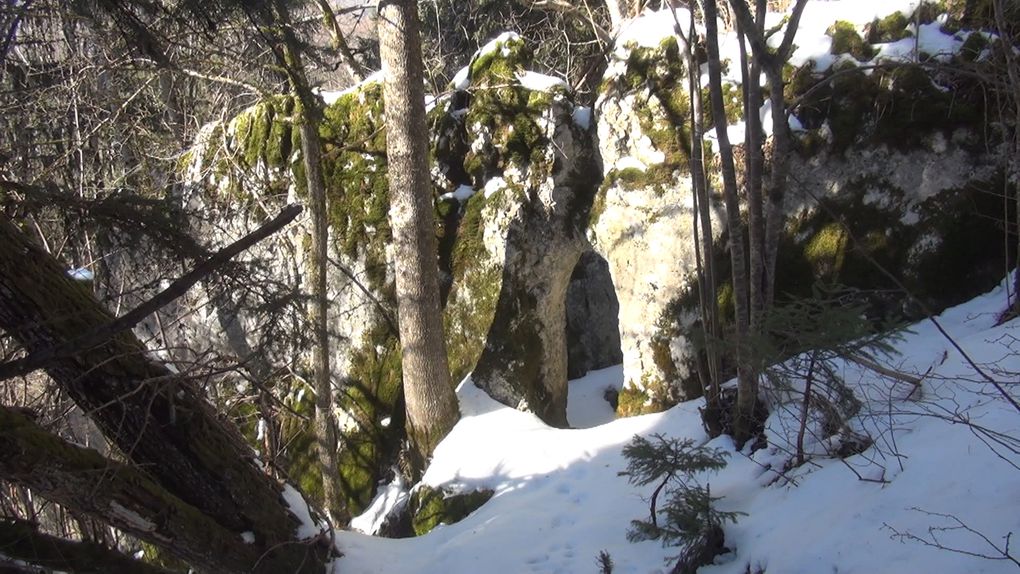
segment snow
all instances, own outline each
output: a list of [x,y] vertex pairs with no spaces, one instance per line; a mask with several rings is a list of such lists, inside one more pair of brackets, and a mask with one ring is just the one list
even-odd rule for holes
[[321,91],[319,95],[323,100],[325,105],[330,106],[343,96],[357,91],[369,84],[382,82],[384,78],[382,70],[379,70],[372,73],[356,84],[345,89],[337,91]]
[[460,185],[457,189],[452,192],[445,193],[440,196],[440,200],[451,199],[455,199],[461,203],[465,202],[476,193],[476,190],[472,187],[468,185]]
[[483,189],[484,197],[487,199],[494,194],[508,187],[506,181],[503,177],[493,177],[487,181]]
[[489,55],[499,49],[504,57],[509,56],[510,52],[506,45],[507,43],[520,40],[520,36],[516,33],[507,31],[502,33],[488,42],[475,53],[473,60]]
[[567,89],[568,87],[565,81],[560,78],[530,71],[518,71],[515,75],[522,87],[534,91],[549,92],[557,88]]
[[85,282],[94,281],[94,273],[90,270],[86,268],[75,268],[67,270],[68,276],[77,281],[81,281]]
[[[1015,572],[1015,565],[933,548],[895,535],[929,536],[929,528],[947,527],[937,533],[944,544],[969,552],[995,553],[977,533],[1002,546],[1006,534],[1020,532],[1015,502],[1020,499],[1020,454],[985,441],[963,419],[1013,437],[1020,435],[1020,416],[982,380],[929,321],[915,324],[898,344],[897,369],[925,375],[921,395],[908,398],[910,385],[888,381],[848,365],[841,370],[866,405],[851,426],[872,433],[876,446],[844,460],[819,457],[802,466],[777,474],[789,457],[776,444],[754,453],[736,451],[730,438],[720,437],[707,443],[731,453],[726,469],[706,478],[722,509],[748,513],[734,525],[726,525],[726,542],[733,550],[700,574],[738,574],[761,567],[771,572],[873,572],[980,573]],[[616,420],[600,398],[608,387],[619,388],[621,367],[611,367],[572,382],[567,416],[577,429],[551,429],[533,415],[495,403],[467,379],[457,388],[463,417],[438,448],[422,482],[455,490],[493,488],[494,497],[466,519],[415,539],[389,540],[352,532],[337,533],[337,546],[346,555],[336,562],[336,571],[344,574],[446,572],[452,573],[593,572],[598,551],[609,551],[619,573],[668,572],[664,559],[676,552],[655,542],[630,543],[625,539],[629,520],[646,517],[649,488],[633,488],[617,473],[627,466],[620,449],[636,434],[660,433],[707,442],[699,414],[700,400],[683,403],[666,412]],[[938,320],[975,361],[1007,382],[1020,370],[1020,320],[994,325],[1006,301],[1005,282],[991,293],[943,313]],[[770,438],[777,442],[785,436],[782,408],[768,419]],[[374,517],[357,519],[375,525],[382,502],[370,509]],[[381,495],[392,499],[400,484]],[[974,531],[958,528],[957,519]]]
[[302,540],[318,536],[324,529],[311,517],[311,510],[301,494],[291,484],[284,484],[282,494],[283,499],[291,513],[298,518],[300,523],[295,534],[297,539]]
[[409,498],[407,488],[397,471],[395,481],[381,486],[375,498],[368,508],[360,515],[351,520],[351,529],[366,534],[372,534],[378,532],[390,510],[406,503]]

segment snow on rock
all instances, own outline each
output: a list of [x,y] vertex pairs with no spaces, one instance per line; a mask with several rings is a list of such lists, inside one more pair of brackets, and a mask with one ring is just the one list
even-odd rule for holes
[[304,540],[317,536],[327,528],[317,523],[312,517],[310,508],[300,493],[290,484],[283,484],[282,497],[290,512],[299,520],[300,524],[295,534],[297,540]]
[[391,483],[383,485],[377,492],[376,497],[365,511],[360,515],[352,519],[350,525],[353,530],[366,534],[376,534],[382,526],[389,513],[407,502],[409,496],[407,488],[402,479],[399,472],[395,472],[396,480]]
[[545,92],[550,92],[556,89],[566,90],[568,86],[563,79],[531,71],[523,71],[514,73],[521,86],[529,90]]
[[467,201],[476,191],[471,185],[460,185],[452,192],[445,193],[440,196],[440,200],[449,199],[454,199],[462,203]]
[[[1020,500],[1019,454],[987,444],[966,425],[943,417],[973,420],[991,432],[1020,435],[1020,415],[975,374],[963,358],[930,323],[918,323],[899,345],[898,369],[927,374],[921,398],[879,401],[854,424],[871,425],[877,446],[843,460],[820,457],[783,473],[787,480],[775,482],[777,474],[761,464],[770,457],[782,464],[781,444],[755,453],[737,452],[726,436],[707,443],[730,453],[728,466],[719,473],[705,477],[721,509],[748,513],[726,528],[726,542],[733,551],[698,571],[703,574],[741,574],[758,569],[784,573],[851,572],[1014,573],[1014,564],[938,549],[895,536],[899,533],[927,537],[930,527],[950,529],[938,532],[944,544],[967,552],[994,554],[988,543],[1003,546],[1005,535],[1020,531],[1020,520],[1010,501]],[[619,573],[668,572],[664,559],[677,553],[654,542],[630,543],[625,537],[630,520],[647,517],[647,498],[654,487],[633,488],[617,473],[626,467],[621,448],[637,434],[657,433],[706,441],[698,411],[700,400],[683,403],[666,412],[615,420],[589,429],[554,430],[530,414],[513,410],[492,400],[466,380],[458,389],[463,418],[437,449],[423,482],[455,489],[492,488],[495,496],[464,520],[413,539],[381,539],[350,532],[337,533],[337,547],[346,555],[336,562],[336,571],[344,574],[445,572],[454,573],[591,572],[598,552],[609,551]],[[993,292],[941,314],[940,323],[976,362],[1004,377],[1020,372],[1020,320],[996,326],[997,316],[1007,303],[1005,283]],[[888,382],[860,372],[855,387],[876,399],[888,390]],[[957,519],[973,531],[957,528]]]

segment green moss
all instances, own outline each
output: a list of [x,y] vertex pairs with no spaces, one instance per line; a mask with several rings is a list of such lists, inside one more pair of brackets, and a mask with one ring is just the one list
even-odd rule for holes
[[397,337],[383,321],[367,332],[351,358],[351,367],[336,406],[355,422],[342,432],[339,459],[342,492],[349,509],[355,514],[362,512],[372,500],[376,485],[385,473],[399,446],[400,423],[393,422],[402,390],[401,354]]
[[881,19],[877,18],[872,21],[866,28],[866,36],[868,44],[876,44],[894,42],[911,36],[912,35],[907,28],[911,23],[901,12],[897,11]]
[[306,496],[319,503],[323,503],[322,481],[314,428],[315,409],[314,404],[314,393],[306,383],[294,379],[283,399],[288,408],[280,411],[280,443],[284,449],[281,464],[290,480],[294,482]]
[[[843,63],[817,76],[805,68],[795,71],[787,88],[787,97],[792,101],[804,96],[795,110],[796,117],[809,132],[801,141],[818,142],[811,132],[827,125],[832,144],[831,149],[838,152],[853,146],[885,145],[903,151],[925,146],[933,132],[940,132],[947,136],[960,127],[972,129],[987,122],[985,115],[986,106],[979,84],[965,76],[941,76],[940,80],[948,90],[934,84],[928,71],[921,65],[906,65],[874,70],[869,75],[851,63]],[[800,145],[799,149],[802,154],[814,153],[818,145]]]
[[836,21],[826,32],[832,39],[832,43],[830,51],[833,55],[849,54],[859,61],[867,61],[874,57],[875,53],[874,49],[866,42],[861,37],[852,23],[845,21]]
[[409,503],[412,519],[412,527],[416,535],[420,536],[429,532],[441,524],[453,524],[462,520],[479,508],[493,496],[493,490],[481,490],[458,494],[451,494],[443,489],[422,485],[413,492]]
[[967,37],[960,49],[959,56],[964,62],[975,62],[989,45],[988,39],[981,32],[972,32]]
[[335,238],[337,251],[347,258],[364,257],[370,287],[377,291],[386,291],[386,248],[393,240],[388,218],[389,204],[389,183],[387,178],[386,145],[381,83],[371,83],[360,90],[346,94],[324,110],[324,121],[319,130],[323,145],[323,169],[327,192],[329,224]]
[[646,373],[642,378],[640,389],[629,385],[625,386],[618,395],[617,415],[622,417],[633,416],[664,411],[677,403],[674,401],[664,400],[660,397],[668,397],[673,393],[668,385],[660,379],[652,377]]
[[848,245],[848,235],[842,224],[834,222],[826,225],[809,240],[803,251],[806,259],[814,268],[817,277],[831,277],[838,276],[842,268]]
[[[621,98],[628,94],[635,94],[633,113],[637,116],[642,134],[649,139],[654,149],[663,154],[663,161],[643,169],[629,168],[621,170],[611,170],[604,179],[602,187],[596,195],[590,221],[597,221],[605,205],[604,197],[606,189],[618,183],[625,190],[652,188],[660,193],[675,183],[677,173],[684,173],[689,163],[690,149],[690,125],[691,103],[685,79],[686,69],[674,37],[668,37],[656,49],[630,45],[625,70],[622,76],[604,89],[618,93]],[[739,118],[742,108],[737,87],[726,84],[727,114]]]

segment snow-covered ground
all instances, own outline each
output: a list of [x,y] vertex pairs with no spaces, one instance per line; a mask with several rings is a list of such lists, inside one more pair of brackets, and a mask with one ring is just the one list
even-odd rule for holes
[[[726,525],[726,542],[733,551],[699,572],[740,574],[760,568],[770,573],[950,573],[1017,572],[1016,564],[966,554],[999,555],[990,543],[1004,549],[1007,534],[1020,535],[1020,455],[1015,449],[1020,432],[1020,414],[984,382],[930,322],[921,322],[898,345],[897,368],[926,375],[921,393],[908,397],[902,385],[847,367],[843,374],[865,399],[856,427],[870,430],[877,446],[844,460],[818,457],[778,478],[766,465],[781,455],[775,448],[736,452],[727,436],[707,443],[730,452],[728,467],[706,478],[722,509],[748,513],[735,525]],[[467,381],[459,389],[463,418],[437,450],[424,482],[460,489],[492,488],[496,496],[464,520],[415,539],[389,540],[351,532],[338,533],[337,545],[345,555],[335,563],[341,573],[597,573],[596,556],[603,549],[611,554],[617,574],[668,572],[664,559],[676,552],[655,542],[629,543],[626,534],[630,520],[647,517],[649,488],[636,489],[617,473],[627,466],[620,449],[637,434],[660,433],[707,442],[698,414],[701,400],[684,403],[664,413],[614,420],[602,397],[606,388],[620,383],[619,367],[599,371],[572,383],[568,416],[575,425],[591,428],[563,430],[548,427],[532,415],[501,406]],[[1004,287],[943,313],[939,321],[973,360],[1000,380],[1009,381],[1015,397],[1020,366],[1020,321],[994,325],[1007,300]],[[966,420],[1010,439],[1015,450],[1004,449],[970,427],[946,418]],[[931,534],[956,553],[896,537],[897,532],[928,538]],[[783,416],[778,410],[768,421],[775,439]]]

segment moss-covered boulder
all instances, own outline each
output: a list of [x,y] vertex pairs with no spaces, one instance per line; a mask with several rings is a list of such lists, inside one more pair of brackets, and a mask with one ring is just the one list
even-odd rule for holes
[[[372,500],[376,484],[390,468],[400,447],[402,398],[399,345],[393,325],[394,309],[392,263],[389,257],[388,193],[381,83],[374,79],[340,94],[332,94],[324,104],[324,120],[319,127],[323,150],[322,165],[326,182],[331,264],[327,276],[330,302],[329,326],[334,342],[331,350],[333,381],[337,381],[334,414],[340,427],[339,448],[341,491],[350,510],[356,514]],[[307,195],[297,127],[301,110],[290,96],[272,96],[247,108],[225,123],[208,126],[189,155],[188,173],[192,181],[203,185],[202,200],[211,205],[227,205],[246,219],[223,222],[224,227],[242,229],[274,212],[284,203],[303,201]],[[307,288],[310,222],[306,217],[245,255],[263,259],[270,285],[279,288],[282,300]],[[280,337],[282,325],[269,329],[259,325],[259,315],[236,304],[224,309],[233,328],[225,331],[227,348],[241,357],[250,354],[252,348],[272,347],[274,337],[282,338],[279,356],[257,356],[257,362],[273,364],[294,351],[286,346],[308,335],[298,321],[286,337]],[[320,492],[313,438],[308,418],[287,421],[279,465],[309,493]]]
[[[588,209],[600,174],[588,121],[562,81],[529,72],[530,52],[522,38],[506,34],[475,55],[457,90],[430,107],[435,205],[446,306],[445,325],[451,364],[457,380],[474,369],[476,382],[505,403],[535,411],[552,424],[565,425],[566,386],[565,295],[575,264],[587,245],[584,233]],[[382,89],[377,77],[344,92],[324,95],[324,121],[319,127],[327,192],[330,252],[328,279],[335,413],[340,429],[341,490],[351,511],[356,514],[370,503],[377,483],[397,465],[403,426],[400,355],[396,331]],[[286,203],[304,201],[306,193],[297,126],[302,112],[290,96],[274,96],[258,102],[231,119],[206,128],[184,162],[198,200],[212,207],[227,206],[242,217],[218,223],[240,234]],[[307,287],[309,222],[306,218],[245,255],[265,258],[264,270],[283,301],[293,301],[299,313]],[[307,336],[299,322],[266,328],[256,313],[236,304],[222,307],[233,326],[230,338],[219,343],[238,356],[250,356],[252,349],[278,344],[280,353],[257,357],[269,373],[295,350],[289,346]],[[286,417],[285,443],[277,463],[310,493],[319,492],[312,437],[300,428],[308,417]],[[254,434],[257,414],[247,412]],[[307,365],[298,365],[298,373],[307,376]]]
[[435,153],[449,184],[462,190],[457,230],[450,257],[452,285],[447,304],[446,324],[451,366],[456,377],[473,370],[473,382],[504,404],[534,412],[551,424],[566,426],[567,370],[565,299],[572,272],[586,245],[584,229],[600,172],[585,109],[577,107],[564,83],[556,79],[528,72],[530,52],[522,38],[506,33],[478,52],[462,79],[459,92],[451,99],[448,116],[454,118]]
[[[690,307],[668,318],[678,326],[667,325],[662,318],[671,311],[670,300],[688,291],[696,276],[693,236],[693,207],[689,169],[690,107],[687,85],[687,69],[676,38],[672,37],[642,45],[632,41],[614,51],[596,106],[599,149],[602,155],[604,179],[591,214],[589,234],[596,251],[608,261],[619,302],[619,324],[625,379],[619,410],[623,415],[656,410],[697,394],[697,388],[685,388],[685,382],[693,381],[692,352],[684,338],[673,337],[672,330],[687,331],[698,316]],[[727,94],[736,93],[728,84]],[[714,230],[722,229],[716,220]]]
[[493,490],[480,490],[461,493],[454,493],[442,488],[436,488],[425,485],[420,485],[412,493],[408,502],[408,511],[411,517],[411,524],[414,534],[419,536],[427,533],[441,524],[453,524],[462,520],[479,508],[493,496]]
[[[833,65],[823,68],[817,60],[786,68],[786,100],[796,103],[791,120],[796,140],[785,203],[788,225],[781,246],[775,286],[778,296],[807,296],[815,280],[834,281],[880,293],[872,296],[876,314],[888,318],[917,316],[918,308],[873,262],[896,274],[911,292],[931,308],[940,309],[986,289],[999,279],[1007,256],[1002,226],[1017,185],[1005,182],[1000,136],[979,85],[969,75],[908,60],[910,51],[896,43],[910,42],[911,24],[919,18],[929,34],[948,34],[942,44],[962,50],[955,56],[940,53],[937,57],[954,65],[975,64],[986,37],[943,22],[941,33],[931,14],[892,14],[861,26],[833,21],[827,32],[832,39],[832,53],[818,56]],[[595,246],[610,264],[620,303],[620,326],[626,384],[619,398],[618,413],[631,414],[659,410],[701,391],[695,370],[699,356],[691,337],[698,323],[691,185],[685,156],[689,132],[686,70],[674,37],[629,39],[615,51],[596,108],[605,179],[595,201],[589,233]],[[729,268],[719,198],[712,198],[716,269],[725,276]],[[738,85],[723,84],[730,124],[739,120]],[[733,314],[732,285],[722,280],[715,297],[729,321]],[[924,61],[935,55],[913,54]],[[883,64],[875,70],[862,64]]]

